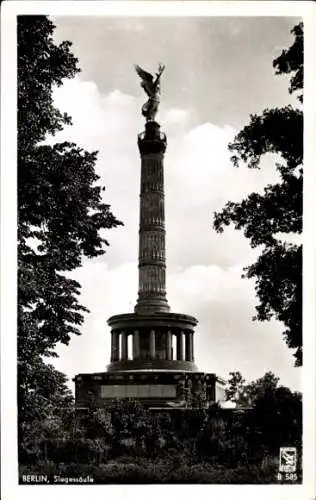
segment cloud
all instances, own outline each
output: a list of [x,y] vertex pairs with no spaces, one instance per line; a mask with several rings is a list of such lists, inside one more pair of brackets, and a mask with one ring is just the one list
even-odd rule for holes
[[202,303],[231,303],[237,300],[249,301],[252,297],[252,288],[247,281],[240,279],[242,268],[238,266],[228,268],[224,268],[214,265],[205,266],[203,265],[193,265],[193,266],[181,269],[171,275],[171,280],[169,288],[169,296],[173,297],[175,302],[179,301],[182,306],[187,301],[186,306],[200,308]]
[[84,147],[89,148],[97,145],[100,150],[103,144],[115,134],[122,134],[128,130],[134,121],[130,119],[134,114],[136,115],[137,100],[131,96],[123,93],[117,89],[104,96],[99,93],[97,86],[94,82],[88,81],[82,81],[78,78],[65,81],[62,87],[55,88],[53,93],[54,103],[62,112],[65,111],[72,117],[73,126],[67,127],[57,135],[58,139],[67,138],[71,137]]
[[161,114],[161,123],[163,123],[165,128],[166,127],[170,126],[172,127],[176,125],[178,128],[179,124],[181,126],[185,125],[188,121],[190,116],[190,111],[186,109],[176,108],[172,108],[168,110]]

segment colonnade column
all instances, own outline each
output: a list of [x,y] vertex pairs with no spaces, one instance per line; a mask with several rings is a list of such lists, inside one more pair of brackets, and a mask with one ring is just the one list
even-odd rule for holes
[[[175,360],[193,362],[194,358],[193,331],[188,330],[184,331],[178,331],[173,333],[170,329],[165,332],[165,340],[163,343],[165,350],[165,360],[171,360],[175,358],[172,354],[173,343],[172,341],[174,333],[176,337],[176,356]],[[128,361],[128,332],[125,330],[121,331],[113,329],[111,332],[111,362],[122,361]],[[133,341],[132,343],[133,359],[140,359],[140,341],[139,330],[135,329],[133,332]],[[149,355],[151,359],[156,359],[156,332],[153,328],[149,334]],[[121,337],[121,344],[120,341],[120,335]],[[183,352],[183,347],[185,348]]]
[[188,331],[186,331],[185,334],[185,361],[190,361],[190,336]]
[[166,358],[167,360],[171,360],[172,356],[171,350],[172,344],[172,334],[170,330],[168,330],[166,334]]
[[177,333],[177,346],[176,359],[180,361],[183,360],[183,333],[182,331]]
[[114,360],[114,336],[115,334],[113,330],[111,332],[111,358],[110,358],[112,363]]
[[155,330],[151,330],[150,333],[149,343],[150,343],[149,349],[150,351],[150,357],[153,359],[155,359],[155,354],[156,356],[155,349]]
[[185,360],[188,361],[192,362],[193,360],[193,332],[191,331],[186,331],[185,334]]
[[119,338],[120,332],[116,331],[117,330],[112,330],[111,333],[111,361],[118,361],[120,357],[119,340]]
[[126,361],[128,358],[128,342],[127,333],[128,332],[124,331],[122,333],[122,346],[121,359],[122,361]]
[[190,361],[192,361],[193,363],[194,359],[194,337],[193,332],[190,332],[190,350],[191,352]]
[[139,332],[138,330],[134,330],[133,335],[133,359],[135,359],[139,358],[140,353],[139,346]]

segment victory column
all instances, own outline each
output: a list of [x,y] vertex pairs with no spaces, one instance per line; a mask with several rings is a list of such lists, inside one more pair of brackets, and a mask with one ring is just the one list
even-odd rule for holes
[[[106,373],[80,374],[75,377],[76,391],[76,403],[78,407],[85,407],[88,401],[87,394],[92,394],[95,403],[102,405],[111,399],[128,397],[138,399],[143,403],[152,407],[170,407],[185,406],[184,389],[187,385],[192,392],[198,387],[204,391],[206,400],[211,401],[222,399],[224,381],[212,374],[199,373],[194,363],[194,328],[198,321],[192,316],[170,312],[166,292],[165,214],[164,203],[164,168],[163,161],[167,146],[166,135],[160,131],[160,125],[155,120],[160,101],[160,82],[165,66],[160,64],[155,77],[135,64],[135,69],[141,80],[141,86],[149,98],[142,107],[142,115],[146,118],[145,131],[138,135],[138,146],[141,158],[139,239],[138,271],[139,277],[138,298],[133,313],[119,314],[109,318],[108,323],[111,329],[111,358]],[[132,338],[132,353],[128,348],[128,337]]]

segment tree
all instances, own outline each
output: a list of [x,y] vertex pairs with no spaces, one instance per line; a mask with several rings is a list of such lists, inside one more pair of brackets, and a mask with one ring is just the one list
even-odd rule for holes
[[[100,235],[100,230],[107,230],[121,224],[112,213],[110,206],[103,202],[102,193],[105,188],[98,184],[99,178],[94,171],[98,152],[87,152],[72,143],[66,142],[49,145],[44,142],[45,138],[53,135],[71,122],[71,118],[54,107],[52,93],[54,86],[60,86],[65,78],[73,78],[79,71],[77,65],[78,61],[70,51],[71,42],[66,41],[56,46],[53,39],[54,25],[46,16],[19,16],[18,21],[18,355],[19,401],[20,409],[29,406],[26,400],[39,390],[43,381],[44,366],[39,371],[34,368],[41,364],[42,357],[57,356],[54,350],[57,343],[68,344],[72,334],[80,334],[79,327],[83,321],[83,313],[88,311],[79,301],[80,284],[66,274],[81,266],[83,257],[90,258],[104,254],[108,241]],[[60,388],[66,381],[52,377],[51,382]]]
[[[233,223],[237,230],[243,230],[252,247],[262,247],[262,252],[257,261],[244,269],[244,277],[255,279],[255,288],[259,303],[256,307],[257,314],[253,319],[261,321],[269,320],[273,317],[283,323],[285,327],[283,334],[289,348],[294,349],[295,364],[300,367],[302,360],[302,246],[284,241],[284,234],[300,234],[302,230],[303,143],[303,111],[290,105],[282,108],[265,109],[261,115],[251,115],[249,124],[240,131],[229,146],[229,150],[234,153],[231,160],[236,168],[242,161],[250,168],[260,168],[260,162],[264,154],[271,153],[278,156],[276,167],[280,180],[277,184],[265,186],[264,194],[253,193],[239,203],[228,202],[221,212],[215,213],[213,225],[217,232],[223,232],[223,227]],[[293,27],[294,42],[288,50],[283,50],[282,54],[272,62],[277,74],[291,74],[289,93],[298,92],[298,101],[302,103],[303,81],[303,23]]]
[[43,450],[44,441],[48,439],[69,438],[73,426],[74,416],[74,402],[72,394],[70,390],[66,385],[67,379],[65,375],[55,369],[52,365],[44,363],[40,356],[35,356],[24,372],[20,370],[19,377],[18,395],[19,405],[18,420],[19,438],[18,442],[19,460],[21,463],[38,459]]
[[225,390],[226,400],[230,400],[234,401],[239,405],[252,405],[266,393],[275,391],[279,382],[279,378],[274,375],[271,371],[265,373],[261,378],[247,383],[240,372],[236,371],[237,372],[230,372],[227,386]]
[[238,435],[239,430],[247,443],[249,456],[263,457],[268,453],[276,455],[280,446],[296,446],[300,452],[302,441],[302,395],[298,392],[292,392],[289,388],[279,385],[279,379],[272,372],[268,372],[258,379],[247,383],[240,372],[231,372],[226,391],[226,398],[235,400],[237,405],[248,406],[248,410],[240,415],[241,421],[235,421],[232,436]]
[[253,450],[261,447],[264,452],[265,448],[270,453],[277,455],[281,446],[295,446],[300,454],[302,443],[302,397],[300,393],[296,392],[292,392],[289,388],[281,386],[271,386],[267,385],[263,391],[260,387],[255,399],[251,412],[245,415],[245,425],[247,429],[248,437],[250,443]]
[[256,403],[260,399],[266,395],[264,394],[273,393],[278,388],[279,378],[274,375],[271,371],[264,373],[264,376],[252,382],[247,385],[247,391],[249,399],[252,403]]
[[237,402],[242,405],[248,403],[248,397],[246,389],[246,382],[242,375],[239,371],[234,372],[230,372],[229,377],[225,391],[226,400],[231,401]]

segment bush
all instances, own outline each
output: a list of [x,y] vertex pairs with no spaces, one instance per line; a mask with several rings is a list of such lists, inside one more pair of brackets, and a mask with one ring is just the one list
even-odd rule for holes
[[[95,427],[93,418],[86,432],[76,433],[66,439],[59,440],[49,439],[38,442],[37,455],[33,461],[34,466],[28,465],[27,470],[36,470],[41,475],[47,469],[47,474],[78,474],[82,470],[90,474],[100,483],[154,483],[169,482],[174,483],[265,484],[277,482],[278,462],[278,446],[292,445],[297,447],[299,468],[301,444],[299,439],[299,425],[293,421],[290,435],[295,441],[274,443],[264,430],[269,423],[275,431],[281,428],[285,413],[278,417],[274,402],[268,415],[259,407],[254,410],[238,412],[213,409],[209,411],[175,412],[169,415],[144,413],[139,406],[130,404],[128,408],[131,412],[120,421],[121,406],[114,406],[113,413],[115,418],[109,420],[109,410],[96,412],[94,417],[98,424]],[[299,422],[299,403],[292,412]],[[85,471],[89,464],[89,472]]]

